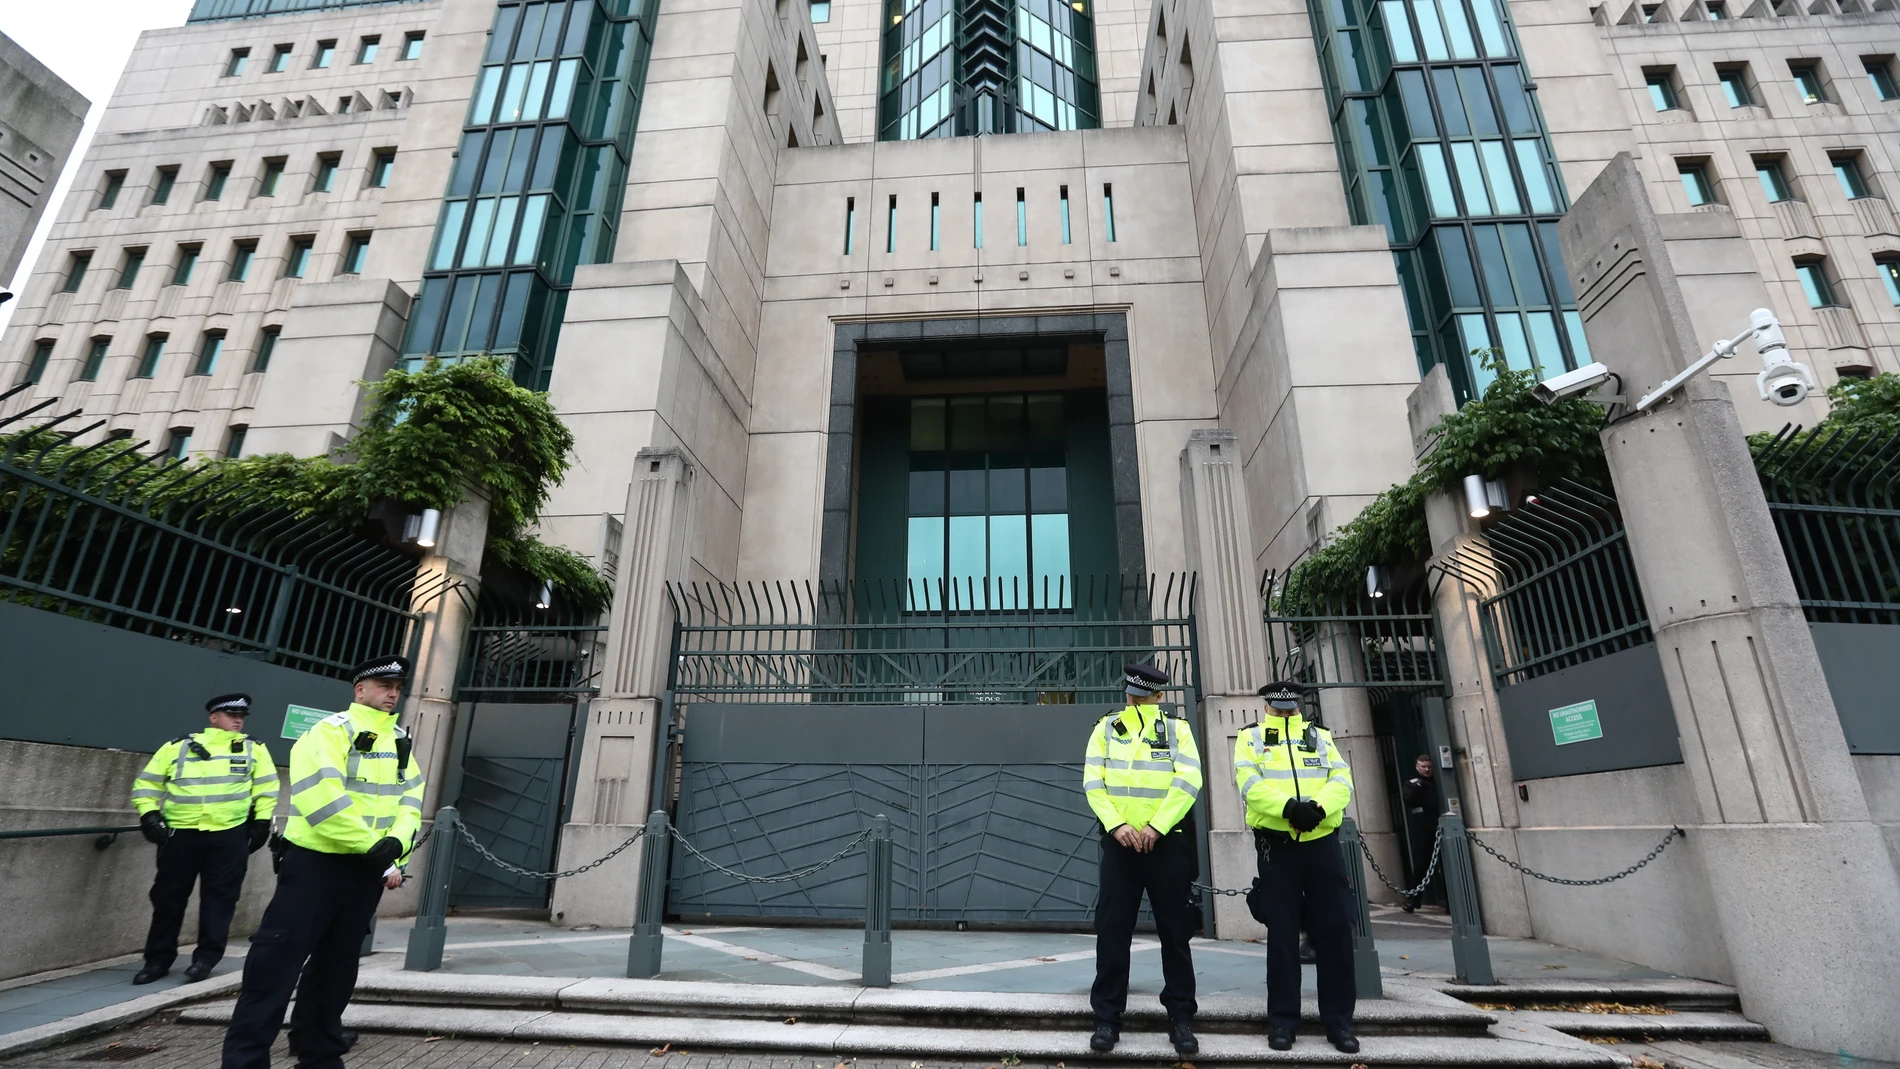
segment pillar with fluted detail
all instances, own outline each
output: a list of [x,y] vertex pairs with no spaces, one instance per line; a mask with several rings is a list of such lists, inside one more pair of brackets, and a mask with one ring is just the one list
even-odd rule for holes
[[[665,585],[687,578],[694,469],[679,449],[649,447],[638,451],[628,492],[621,549],[597,695],[588,705],[569,823],[564,826],[558,868],[570,868],[603,855],[631,835],[652,807],[651,788],[658,745],[663,742],[667,662],[674,620]],[[586,874],[556,881],[551,906],[555,921],[569,925],[589,923],[620,927],[632,926],[641,852],[630,850]]]

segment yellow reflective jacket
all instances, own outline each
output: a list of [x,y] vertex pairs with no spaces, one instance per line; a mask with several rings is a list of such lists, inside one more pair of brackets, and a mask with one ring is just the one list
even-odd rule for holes
[[1120,712],[1103,718],[1092,731],[1086,754],[1083,783],[1088,803],[1107,831],[1126,823],[1137,830],[1150,825],[1163,835],[1173,830],[1189,813],[1203,785],[1202,766],[1192,731],[1185,720],[1163,715],[1158,705],[1132,705]]
[[[1290,833],[1297,838],[1320,838],[1335,831],[1352,796],[1351,770],[1327,730],[1307,723],[1298,713],[1287,717],[1270,716],[1242,730],[1234,743],[1236,776],[1248,826]],[[1325,816],[1313,832],[1296,833],[1281,813],[1287,801],[1297,797],[1313,800],[1323,808]]]
[[364,854],[384,836],[394,837],[403,843],[405,861],[420,827],[424,783],[417,755],[411,754],[399,770],[397,740],[407,749],[407,735],[396,723],[396,715],[352,702],[348,709],[325,718],[309,729],[291,748],[289,802],[291,813],[284,832],[287,841],[314,851],[336,854]]
[[280,780],[266,745],[242,734],[214,727],[169,741],[160,747],[136,778],[131,797],[133,807],[140,815],[158,809],[168,827],[183,830],[218,831],[235,827],[253,819],[270,819],[275,811]]

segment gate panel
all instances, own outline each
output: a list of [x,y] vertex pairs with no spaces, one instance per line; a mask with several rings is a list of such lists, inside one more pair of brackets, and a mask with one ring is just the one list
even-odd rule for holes
[[[455,803],[471,833],[501,859],[524,868],[543,871],[552,869],[566,781],[567,755],[575,708],[572,704],[470,705],[470,722],[459,796]],[[538,908],[546,906],[551,885],[548,881],[513,875],[486,863],[468,849],[459,850],[450,892],[450,904],[461,906]]]

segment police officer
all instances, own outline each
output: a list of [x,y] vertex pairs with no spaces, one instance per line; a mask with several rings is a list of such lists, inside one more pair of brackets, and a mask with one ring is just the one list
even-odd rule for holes
[[359,951],[384,889],[401,886],[401,866],[419,832],[424,782],[408,736],[396,723],[395,708],[411,666],[405,658],[388,655],[354,668],[354,700],[348,709],[319,721],[292,746],[285,850],[275,892],[245,962],[241,992],[224,1041],[223,1069],[264,1069],[294,989],[299,995],[289,1038],[302,1068],[340,1069],[346,1046],[340,1020],[356,982]]
[[194,882],[199,886],[199,934],[192,962],[184,972],[189,983],[204,980],[224,955],[229,929],[246,872],[248,855],[264,845],[276,804],[280,778],[266,746],[242,733],[251,698],[238,692],[213,698],[206,705],[210,727],[172,740],[161,746],[137,777],[130,796],[144,836],[159,847],[156,876],[149,897],[154,909],[141,967],[132,982],[142,986],[167,975],[177,955],[179,932]]
[[1083,784],[1088,803],[1103,826],[1096,919],[1097,971],[1091,994],[1095,1025],[1090,1047],[1106,1053],[1117,1044],[1127,997],[1132,936],[1143,893],[1147,894],[1160,939],[1164,986],[1160,999],[1170,1018],[1169,1038],[1177,1052],[1187,1056],[1199,1052],[1191,1024],[1197,1008],[1189,941],[1195,927],[1189,887],[1198,870],[1198,855],[1190,813],[1203,784],[1201,762],[1187,721],[1163,715],[1156,698],[1170,677],[1148,665],[1128,665],[1125,674],[1126,709],[1103,718],[1092,731],[1087,748]]
[[1298,935],[1303,920],[1316,955],[1319,1012],[1329,1040],[1340,1052],[1355,1053],[1361,1048],[1351,1029],[1356,993],[1351,954],[1351,913],[1354,908],[1346,865],[1336,832],[1353,791],[1350,770],[1328,731],[1308,722],[1298,711],[1305,688],[1290,682],[1276,682],[1260,689],[1268,707],[1261,721],[1242,729],[1235,742],[1236,775],[1249,826],[1254,829],[1261,894],[1268,933],[1268,1007],[1269,1047],[1280,1052],[1292,1048],[1300,1020],[1300,971]]

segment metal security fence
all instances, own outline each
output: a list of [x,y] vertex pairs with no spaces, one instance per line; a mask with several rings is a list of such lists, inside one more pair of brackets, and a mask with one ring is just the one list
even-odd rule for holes
[[1433,609],[1433,576],[1411,576],[1407,582],[1388,578],[1380,570],[1366,593],[1319,592],[1304,581],[1300,560],[1283,571],[1268,571],[1260,584],[1271,675],[1276,679],[1291,679],[1313,688],[1438,689],[1445,685]]
[[99,624],[184,642],[340,679],[353,664],[383,652],[410,649],[418,607],[442,592],[441,585],[418,589],[416,559],[357,533],[319,520],[303,519],[212,480],[204,468],[141,453],[142,444],[122,438],[78,448],[74,440],[104,423],[82,424],[79,412],[31,422],[51,401],[0,420],[0,599]]
[[986,590],[983,583],[811,582],[686,583],[668,586],[677,621],[670,688],[677,701],[849,702],[887,704],[1005,703],[1022,704],[1120,703],[1124,665],[1133,660],[1155,664],[1171,676],[1164,701],[1191,704],[1196,678],[1192,574],[1066,577],[1032,590],[1002,582]]
[[1567,483],[1539,491],[1485,532],[1485,537],[1443,560],[1438,567],[1467,584],[1478,597],[1491,668],[1499,687],[1507,687],[1650,642],[1652,638],[1626,535],[1614,498],[1582,484]]
[[487,702],[530,702],[589,697],[598,692],[599,663],[607,626],[599,614],[556,605],[542,610],[495,603],[485,589],[469,632],[456,693],[460,699]]
[[1896,500],[1896,482],[1900,480],[1900,436],[1870,431],[1817,431],[1805,436],[1788,426],[1756,454],[1757,471],[1807,619],[1814,623],[1900,624],[1900,500]]

